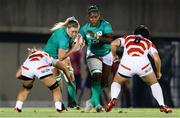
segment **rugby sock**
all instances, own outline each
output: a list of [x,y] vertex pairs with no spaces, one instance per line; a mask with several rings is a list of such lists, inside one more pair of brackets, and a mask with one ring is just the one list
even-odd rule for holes
[[[93,99],[90,100],[93,106],[94,104],[96,106],[100,104],[100,100],[101,88],[101,81],[92,81],[91,90],[92,90],[92,94],[91,98]],[[94,103],[93,104],[93,102],[94,102]]]
[[157,101],[160,106],[162,106],[160,105],[164,106],[164,100],[162,90],[160,85],[158,84],[160,83],[154,83],[156,84],[152,84],[151,87],[152,92],[153,96]]
[[111,99],[116,98],[117,99],[121,90],[121,85],[119,83],[115,82],[114,81],[111,85]]
[[[68,93],[70,97],[70,102],[77,102],[76,97],[76,90],[72,87],[70,83],[68,83]],[[74,81],[73,82],[76,86],[76,82]]]
[[58,102],[55,102],[55,108],[61,110],[62,110],[62,103],[60,101],[56,101]]
[[18,100],[16,103],[16,104],[15,108],[22,109],[23,102],[22,102]]

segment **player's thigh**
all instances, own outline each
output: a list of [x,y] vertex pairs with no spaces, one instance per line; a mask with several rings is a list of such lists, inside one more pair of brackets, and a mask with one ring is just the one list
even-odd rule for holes
[[141,78],[146,84],[151,85],[155,83],[157,83],[157,79],[155,73],[153,72],[145,76],[141,77]]
[[111,84],[113,77],[110,77],[111,71],[111,66],[104,64],[103,65],[102,79],[102,83],[105,83],[103,84],[108,85],[109,81]]
[[52,76],[54,75],[50,75],[46,77],[39,80],[46,86],[49,87],[55,83],[56,81],[54,77]]
[[120,84],[122,84],[128,81],[129,81],[130,78],[124,77],[117,72],[115,75],[114,80],[112,81],[117,82]]
[[102,76],[102,71],[103,65],[101,60],[95,57],[89,57],[91,58],[87,58],[87,65],[90,72],[92,76],[92,77],[97,75],[98,76]]
[[25,86],[32,86],[34,81],[35,80],[21,80],[21,81],[24,87]]

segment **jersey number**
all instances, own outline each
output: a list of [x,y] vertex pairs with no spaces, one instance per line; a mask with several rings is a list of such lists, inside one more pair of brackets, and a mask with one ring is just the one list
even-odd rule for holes
[[141,39],[140,37],[136,37],[134,41],[134,43],[137,43],[135,44],[140,43]]

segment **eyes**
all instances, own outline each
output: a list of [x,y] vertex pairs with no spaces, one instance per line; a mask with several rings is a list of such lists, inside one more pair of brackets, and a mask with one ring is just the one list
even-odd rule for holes
[[98,20],[100,16],[98,13],[90,13],[88,16],[90,20]]

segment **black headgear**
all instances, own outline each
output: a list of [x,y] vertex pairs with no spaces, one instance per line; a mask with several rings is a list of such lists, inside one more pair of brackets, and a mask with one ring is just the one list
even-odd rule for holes
[[89,6],[87,10],[87,12],[88,14],[92,12],[98,12],[99,10],[97,6],[96,5],[94,6]]
[[137,35],[139,34],[146,38],[148,38],[150,34],[149,30],[146,26],[142,25],[139,26],[135,29],[134,34]]

